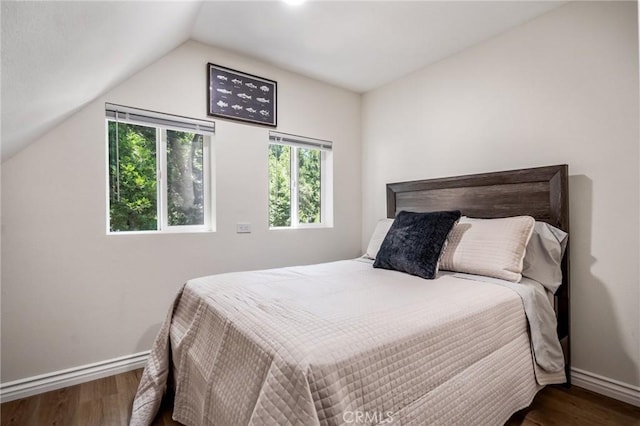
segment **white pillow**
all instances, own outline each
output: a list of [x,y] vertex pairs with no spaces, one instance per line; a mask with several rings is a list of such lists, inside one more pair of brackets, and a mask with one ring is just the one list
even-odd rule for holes
[[487,276],[515,282],[519,282],[522,277],[523,260],[526,248],[533,231],[535,220],[529,216],[517,216],[508,218],[492,219],[477,219],[464,217],[454,226],[449,234],[446,248],[441,260],[440,269]]
[[393,223],[394,219],[385,218],[378,221],[378,222],[369,242],[366,252],[364,256],[371,259],[375,259],[383,241]]
[[567,233],[544,222],[536,222],[532,236],[527,246],[526,253],[523,263],[522,275],[540,282],[546,288],[554,294],[562,282],[562,278],[561,263],[567,243],[568,235]]

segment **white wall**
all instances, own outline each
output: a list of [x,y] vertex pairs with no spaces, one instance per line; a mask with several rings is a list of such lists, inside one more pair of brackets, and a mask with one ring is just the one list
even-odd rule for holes
[[[185,279],[213,273],[328,261],[359,256],[361,236],[361,195],[360,99],[359,95],[220,50],[190,41],[84,108],[29,147],[2,164],[2,382],[10,381],[148,350],[173,297]],[[215,138],[217,223],[216,233],[105,236],[106,187],[104,102],[108,102],[197,118],[206,118],[206,65],[208,61],[278,81],[278,131],[334,141],[334,228],[268,231],[267,128],[216,119],[217,134]],[[235,234],[236,222],[251,222],[252,234]]]
[[570,171],[571,267],[572,271],[571,320],[573,366],[636,386],[640,384],[639,185],[638,28],[635,2],[579,2],[568,4],[522,26],[365,95],[363,99],[363,248],[377,219],[385,216],[385,183],[390,182],[567,163]]

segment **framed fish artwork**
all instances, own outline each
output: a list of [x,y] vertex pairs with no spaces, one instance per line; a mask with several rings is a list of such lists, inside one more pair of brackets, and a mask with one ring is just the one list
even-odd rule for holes
[[277,127],[277,82],[272,80],[245,73],[208,62],[207,66],[208,82],[208,115],[273,127]]

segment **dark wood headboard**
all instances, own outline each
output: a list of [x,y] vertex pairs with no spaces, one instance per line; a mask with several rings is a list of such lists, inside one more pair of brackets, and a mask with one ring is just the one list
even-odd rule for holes
[[[496,218],[523,215],[529,215],[540,221],[544,221],[569,233],[568,180],[568,165],[563,165],[552,166],[488,173],[387,184],[387,217],[393,218],[400,210],[422,212],[446,210],[460,210],[462,215],[480,218]],[[554,306],[558,322],[558,334],[564,351],[567,375],[569,381],[570,354],[569,335],[569,246],[562,262],[563,283],[556,293]]]

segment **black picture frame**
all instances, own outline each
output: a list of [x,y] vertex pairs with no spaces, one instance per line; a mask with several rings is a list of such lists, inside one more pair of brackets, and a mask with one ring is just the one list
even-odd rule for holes
[[214,64],[208,62],[207,67],[208,94],[207,99],[208,106],[207,115],[272,127],[277,127],[277,82],[275,81]]

